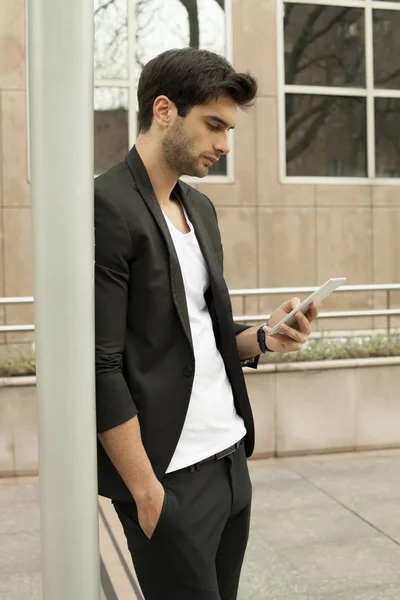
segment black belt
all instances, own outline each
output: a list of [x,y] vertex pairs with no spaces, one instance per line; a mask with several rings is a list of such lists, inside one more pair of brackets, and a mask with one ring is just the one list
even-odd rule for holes
[[215,454],[187,467],[192,474],[195,471],[199,471],[200,465],[216,460],[220,460],[225,457],[235,452],[243,443],[243,438],[240,441],[222,451]]

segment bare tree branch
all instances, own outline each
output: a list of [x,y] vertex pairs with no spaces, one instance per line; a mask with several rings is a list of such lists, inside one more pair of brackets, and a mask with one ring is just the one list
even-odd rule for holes
[[284,25],[284,30],[286,30],[286,28],[289,22],[291,14],[293,10],[296,5],[294,3],[290,3],[285,5]]
[[400,68],[396,70],[392,73],[392,74],[388,76],[375,81],[375,87],[377,87],[380,85],[382,85],[390,81],[394,78],[400,75]]
[[354,9],[351,8],[344,8],[341,12],[336,15],[328,24],[325,28],[316,33],[315,35],[311,37],[310,42],[312,44],[315,40],[324,35],[335,25],[342,20],[345,15],[350,11]]
[[294,44],[293,51],[290,55],[290,57],[287,62],[286,75],[286,84],[293,83],[295,79],[295,75],[297,72],[298,64],[302,56],[305,49],[309,44],[311,38],[310,33],[319,17],[326,8],[325,6],[316,6],[312,11],[309,16],[306,24],[303,28],[302,32]]
[[332,60],[330,61],[335,62],[341,67],[343,67],[343,62],[338,56],[332,55],[323,55],[325,56],[320,56],[305,63],[299,66],[297,70],[297,74],[303,71],[311,66],[325,60]]
[[[327,112],[328,111],[324,110],[317,116],[311,125],[308,130],[294,146],[294,147],[287,151],[287,162],[290,162],[300,154],[306,150],[311,144],[316,134],[320,128],[325,122],[327,116]],[[333,103],[334,99],[329,98],[329,102]]]
[[186,8],[188,14],[189,22],[189,26],[190,38],[189,43],[190,47],[195,48],[199,48],[200,42],[199,30],[199,26],[198,9],[197,0],[180,0],[181,4]]
[[110,5],[114,4],[115,0],[107,0],[104,4],[100,5],[94,12],[94,16],[96,16],[101,12],[104,10],[106,10]]
[[295,132],[295,130],[311,117],[316,114],[329,108],[332,101],[329,96],[328,99],[323,101],[304,112],[296,119],[292,120],[289,124],[289,121],[286,128],[286,136],[288,140]]

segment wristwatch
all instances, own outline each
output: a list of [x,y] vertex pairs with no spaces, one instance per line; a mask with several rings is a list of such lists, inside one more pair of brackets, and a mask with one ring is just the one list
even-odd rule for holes
[[260,349],[262,353],[271,352],[273,351],[269,349],[266,344],[266,333],[264,329],[264,328],[267,324],[268,323],[263,323],[265,324],[261,325],[257,332],[257,338]]

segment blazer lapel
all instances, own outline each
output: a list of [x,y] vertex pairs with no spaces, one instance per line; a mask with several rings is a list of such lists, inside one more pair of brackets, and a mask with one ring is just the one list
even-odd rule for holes
[[[190,197],[190,193],[186,193],[178,181],[175,191],[184,206],[190,220],[194,227],[197,239],[209,271],[212,300],[219,326],[223,331],[232,333],[233,329],[232,325],[233,321],[229,292],[211,243],[205,223],[196,209],[196,205]],[[221,340],[225,347],[225,355],[237,356],[237,348],[234,336],[230,335],[225,335]]]
[[195,203],[191,200],[189,196],[178,182],[175,192],[182,203],[194,228],[199,245],[208,268],[211,286],[214,292],[217,287],[220,292],[221,284],[225,285],[209,236],[205,225],[202,218],[198,213],[196,209]]
[[183,280],[178,257],[166,222],[160,206],[156,197],[146,170],[134,146],[126,156],[126,161],[130,169],[137,184],[138,190],[146,204],[158,226],[166,244],[169,253],[170,265],[170,278],[174,303],[184,331],[191,346],[193,347],[189,317]]

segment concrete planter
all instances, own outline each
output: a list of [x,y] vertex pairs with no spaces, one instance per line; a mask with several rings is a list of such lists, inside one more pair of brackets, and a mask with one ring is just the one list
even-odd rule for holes
[[[400,448],[400,357],[389,358],[325,361],[310,363],[263,365],[257,370],[245,369],[245,376],[254,412],[257,433],[254,458],[387,448]],[[0,379],[0,476],[37,474],[38,467],[36,390],[36,377]]]
[[400,357],[326,361],[310,363],[263,365],[256,371],[247,368],[245,376],[254,412],[257,432],[256,439],[255,457],[262,457],[389,448],[400,448]]

